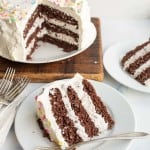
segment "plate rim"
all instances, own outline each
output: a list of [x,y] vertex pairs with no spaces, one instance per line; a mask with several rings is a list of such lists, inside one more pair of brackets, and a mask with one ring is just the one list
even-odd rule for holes
[[[142,88],[137,88],[127,84],[126,82],[121,82],[123,81],[118,80],[116,76],[114,76],[112,72],[110,72],[107,64],[108,64],[107,58],[108,54],[112,52],[112,49],[121,45],[127,45],[125,46],[129,45],[129,43],[131,47],[131,43],[133,45],[137,45],[136,46],[141,43],[147,40],[137,40],[139,41],[133,40],[127,40],[125,41],[118,42],[114,44],[113,44],[106,49],[104,53],[103,59],[104,67],[107,72],[114,80],[123,85],[126,87],[127,87],[133,90],[149,94],[150,93],[150,89],[148,86],[147,89],[148,90],[140,89]],[[129,74],[127,72],[128,76],[131,80],[132,80],[136,82],[140,85],[140,83],[138,83],[135,79],[131,78]],[[131,50],[129,49],[128,49],[125,47],[124,53],[125,52],[127,52]],[[119,51],[120,50],[116,48],[115,52],[118,53]],[[120,68],[122,72],[124,72],[123,74],[126,74],[126,72],[123,71],[122,68]],[[145,87],[144,85],[142,86],[146,88],[146,86]],[[133,46],[134,49],[135,46]],[[114,66],[116,66],[115,64]]]
[[[18,63],[29,64],[42,64],[56,62],[68,59],[69,58],[73,57],[87,50],[94,42],[97,36],[97,31],[95,26],[93,22],[90,22],[90,27],[92,28],[93,32],[93,37],[92,37],[90,42],[83,47],[82,49],[78,50],[74,50],[75,52],[73,53],[69,52],[72,54],[63,57],[61,58],[56,58],[48,60],[42,60],[38,61],[34,60],[35,61],[29,60],[14,60],[5,56],[0,55],[0,57],[1,57],[7,60]],[[88,29],[86,29],[85,31],[86,33]]]
[[[94,84],[101,84],[101,86],[105,86],[105,87],[110,89],[118,95],[122,97],[123,98],[125,103],[127,104],[129,109],[130,109],[130,112],[132,116],[133,121],[132,119],[133,125],[132,123],[133,129],[133,131],[135,131],[136,125],[135,115],[133,111],[131,106],[126,99],[126,97],[116,89],[105,83],[103,83],[98,81],[92,80],[88,80],[94,82],[96,83]],[[24,149],[23,145],[22,145],[17,133],[17,124],[16,126],[17,122],[17,118],[19,113],[18,112],[20,111],[21,107],[19,107],[19,108],[16,115],[14,123],[15,134],[18,141],[18,142],[23,149]],[[29,94],[25,99],[21,105],[22,106],[25,101],[29,99],[27,98],[31,96],[35,93],[45,87],[53,83],[51,82],[49,83],[47,83],[32,91],[33,92]],[[128,143],[125,148],[125,149],[129,147],[131,145],[132,141],[128,141]],[[61,79],[64,80],[69,80],[67,79]],[[56,80],[59,81],[61,80]]]

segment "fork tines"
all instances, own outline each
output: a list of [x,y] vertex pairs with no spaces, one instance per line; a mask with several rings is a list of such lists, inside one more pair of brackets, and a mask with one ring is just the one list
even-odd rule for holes
[[17,83],[9,90],[5,97],[6,99],[7,97],[8,101],[12,101],[15,97],[21,93],[28,84],[30,81],[31,80],[26,77],[17,77],[16,79]]
[[1,95],[7,92],[9,89],[12,83],[12,81],[14,77],[15,73],[15,69],[14,69],[10,67],[8,67],[0,83],[0,93]]

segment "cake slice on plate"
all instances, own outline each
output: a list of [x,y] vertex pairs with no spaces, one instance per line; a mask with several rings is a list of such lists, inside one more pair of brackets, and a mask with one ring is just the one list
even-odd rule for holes
[[122,59],[121,62],[121,64],[124,70],[128,72],[131,76],[132,77],[140,83],[146,86],[150,86],[150,41],[148,41],[136,47],[135,49],[131,50],[127,53],[126,54]]
[[51,140],[58,144],[62,150],[70,146],[79,142],[89,140],[95,136],[99,135],[103,132],[107,130],[113,128],[114,122],[110,114],[101,99],[97,94],[91,82],[83,78],[80,74],[76,74],[73,78],[66,81],[56,81],[51,84],[43,90],[43,91],[36,99],[37,110],[37,114],[38,118],[42,125],[44,130],[47,134]]

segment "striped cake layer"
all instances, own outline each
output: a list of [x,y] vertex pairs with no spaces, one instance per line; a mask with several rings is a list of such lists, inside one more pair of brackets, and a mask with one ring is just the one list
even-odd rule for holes
[[108,129],[112,128],[114,123],[112,119],[105,106],[101,100],[97,95],[91,83],[78,74],[73,78],[66,82],[61,81],[57,81],[52,84],[48,87],[44,89],[43,93],[37,97],[37,111],[38,117],[42,120],[44,127],[49,134],[52,140],[53,140],[63,149],[73,144],[77,143],[81,141],[85,141],[90,140],[93,136],[97,136],[102,132]]
[[[70,52],[68,51],[77,50],[79,47],[79,26],[77,21],[72,17],[58,10],[42,4],[40,4],[32,15],[32,16],[29,20],[24,31],[24,37],[26,44],[26,46],[28,53],[29,58],[31,55],[37,47],[37,42],[39,41],[43,41],[51,43],[56,45],[59,47],[63,48],[64,50],[65,51]],[[44,40],[45,38],[46,35],[46,40]]]
[[149,82],[150,78],[150,41],[147,42],[137,47],[133,50],[129,51],[123,58],[121,62],[122,65],[124,70],[125,70],[130,74],[131,74],[132,77],[142,84],[148,86],[150,86],[150,80]]
[[38,40],[45,36],[45,35],[49,35],[48,36],[57,40],[59,40],[67,43],[71,45],[75,45],[77,48],[78,44],[78,40],[79,36],[71,31],[67,29],[64,29],[60,27],[53,24],[50,24],[46,22],[43,22],[40,28],[38,26],[35,30],[26,41],[26,48],[27,48],[32,44],[30,44],[36,37],[37,39]]

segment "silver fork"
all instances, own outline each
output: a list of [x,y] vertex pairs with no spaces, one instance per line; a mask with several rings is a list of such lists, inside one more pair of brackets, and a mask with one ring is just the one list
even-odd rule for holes
[[[73,145],[65,149],[66,150],[73,150],[78,147],[82,145],[91,143],[104,141],[113,140],[127,140],[138,139],[145,138],[150,136],[150,134],[145,132],[128,132],[130,133],[125,133],[117,135],[110,136],[106,137],[103,137],[95,139],[88,141],[81,142]],[[34,149],[36,150],[59,150],[61,149],[57,146],[53,147],[38,147]]]
[[14,69],[10,67],[8,67],[0,83],[0,95],[4,94],[8,91],[10,87],[15,74],[15,69]]
[[[10,67],[9,66],[6,70],[6,71],[0,83],[0,102],[2,100],[1,97],[5,94],[7,93],[10,88],[12,84],[13,79],[15,74],[15,69],[14,69]],[[3,105],[0,105],[0,109],[2,106]]]
[[1,96],[1,99],[3,99],[3,101],[0,101],[0,104],[6,105],[6,106],[10,104],[18,94],[20,94],[28,84],[30,81],[31,80],[25,77],[17,77],[14,82],[15,82],[12,88],[5,94]]
[[13,86],[3,98],[6,99],[2,102],[8,102],[4,105],[7,105],[4,109],[0,114],[0,140],[1,138],[0,143],[0,145],[3,144],[7,136],[12,124],[15,117],[16,112],[18,107],[21,103],[23,100],[24,99],[17,95],[20,95],[22,91],[23,91],[30,81],[28,78],[24,77],[19,77],[19,81]]

